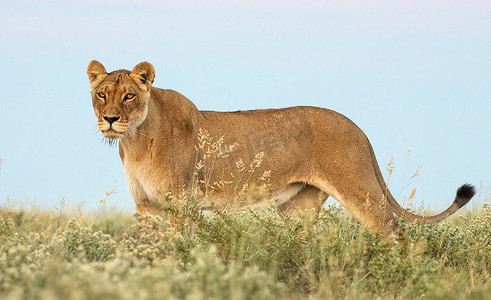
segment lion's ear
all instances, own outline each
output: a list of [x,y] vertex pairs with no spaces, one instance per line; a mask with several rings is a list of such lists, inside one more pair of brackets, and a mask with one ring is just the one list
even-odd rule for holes
[[142,62],[135,66],[130,75],[137,84],[141,87],[147,90],[149,90],[154,80],[155,73],[153,67],[150,63],[146,62]]
[[99,62],[95,60],[94,60],[90,62],[88,66],[87,73],[89,77],[90,84],[92,89],[96,88],[108,75],[103,65]]

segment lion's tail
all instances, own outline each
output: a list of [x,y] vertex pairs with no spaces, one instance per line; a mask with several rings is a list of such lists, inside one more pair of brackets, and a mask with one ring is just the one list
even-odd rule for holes
[[422,216],[413,214],[405,209],[397,202],[388,189],[384,180],[376,159],[373,149],[370,144],[373,166],[379,184],[384,191],[389,204],[395,213],[400,217],[409,222],[412,222],[418,224],[432,224],[441,221],[454,213],[469,202],[476,192],[474,186],[467,184],[462,185],[457,191],[454,202],[443,212],[437,215],[424,217]]

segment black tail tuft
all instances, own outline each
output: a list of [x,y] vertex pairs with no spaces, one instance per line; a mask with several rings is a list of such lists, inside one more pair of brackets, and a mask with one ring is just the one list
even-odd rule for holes
[[469,202],[470,200],[476,193],[475,187],[470,184],[464,184],[457,190],[456,197],[454,203],[458,205],[459,208],[463,206]]

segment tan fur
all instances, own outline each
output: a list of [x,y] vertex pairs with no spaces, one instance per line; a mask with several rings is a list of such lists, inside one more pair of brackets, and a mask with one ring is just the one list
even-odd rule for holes
[[[386,237],[402,234],[394,218],[394,212],[414,222],[429,223],[426,219],[408,212],[398,205],[386,187],[369,141],[363,132],[351,121],[342,115],[330,110],[313,107],[295,107],[280,109],[228,112],[199,111],[191,101],[175,91],[159,89],[151,86],[154,76],[154,68],[147,62],[140,63],[132,71],[120,70],[108,74],[102,64],[92,60],[87,71],[92,89],[92,100],[99,127],[104,137],[114,140],[119,138],[119,149],[129,189],[140,212],[150,209],[149,203],[156,200],[164,193],[177,193],[195,190],[205,203],[213,203],[215,207],[227,207],[239,209],[246,207],[264,207],[272,203],[277,205],[281,211],[290,212],[306,209],[319,210],[330,194],[371,230],[380,232]],[[205,133],[214,138],[211,142],[224,151],[198,146]],[[431,222],[440,221],[455,212],[461,206],[455,205],[442,214],[432,217]],[[225,151],[226,145],[236,145],[232,151]],[[136,95],[130,101],[124,99],[127,94]],[[118,118],[111,126],[106,118]],[[103,92],[106,99],[101,99],[98,94]]]

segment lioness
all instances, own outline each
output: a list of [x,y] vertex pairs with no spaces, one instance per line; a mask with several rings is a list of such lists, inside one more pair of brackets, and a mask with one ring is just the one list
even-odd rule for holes
[[435,216],[424,217],[413,214],[400,206],[388,190],[376,160],[371,144],[365,135],[351,120],[332,110],[303,106],[279,109],[227,112],[199,111],[192,102],[177,92],[152,87],[155,74],[153,66],[146,61],[136,65],[132,71],[120,70],[107,73],[103,65],[97,61],[91,61],[87,71],[91,87],[93,107],[98,120],[98,127],[104,137],[112,141],[119,140],[119,151],[128,185],[139,212],[152,211],[151,203],[164,193],[178,193],[196,188],[204,204],[211,203],[216,207],[229,207],[236,208],[268,206],[272,203],[285,212],[294,212],[306,209],[320,210],[329,195],[338,201],[370,230],[379,232],[386,238],[403,235],[394,217],[394,213],[410,222],[425,224],[441,221],[455,212],[474,196],[475,190],[473,186],[465,184],[458,189],[454,202],[447,210]]

